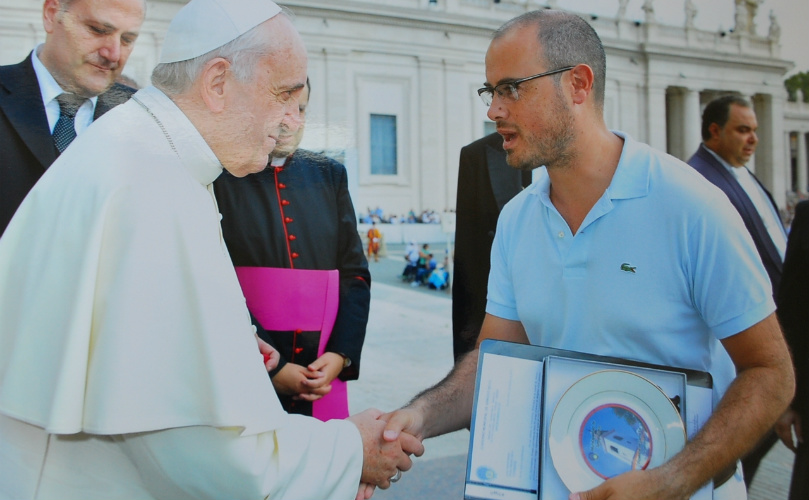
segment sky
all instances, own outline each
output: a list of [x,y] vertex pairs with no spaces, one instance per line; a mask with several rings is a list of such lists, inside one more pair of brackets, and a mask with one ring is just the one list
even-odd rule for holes
[[[766,37],[770,25],[769,14],[773,10],[781,30],[781,57],[795,62],[796,66],[789,74],[799,71],[809,71],[809,32],[806,28],[806,24],[809,19],[809,0],[764,0],[760,6],[756,17],[757,33]],[[734,25],[735,0],[692,0],[698,11],[695,21],[696,28],[709,30],[730,30]],[[614,17],[618,10],[619,0],[557,0],[558,7],[586,14],[594,14]],[[659,23],[680,26],[684,25],[685,15],[684,10],[685,0],[654,0],[655,18]],[[627,9],[627,18],[641,20],[645,17],[641,7],[645,0],[630,0]]]

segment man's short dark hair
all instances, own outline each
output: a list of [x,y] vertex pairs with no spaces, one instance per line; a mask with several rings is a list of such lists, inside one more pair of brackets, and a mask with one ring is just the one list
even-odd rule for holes
[[[606,55],[600,38],[591,25],[578,15],[560,11],[543,9],[525,13],[507,22],[494,32],[493,40],[498,39],[513,28],[532,26],[538,27],[538,42],[543,52],[542,56],[549,70],[581,64],[589,65],[594,74],[593,93],[597,107],[603,110],[606,74]],[[557,84],[560,80],[561,74],[552,76]]]
[[705,142],[711,138],[710,125],[715,123],[722,129],[729,119],[730,109],[731,105],[736,105],[747,108],[751,106],[747,100],[737,95],[726,95],[709,102],[703,112],[701,130],[702,138]]

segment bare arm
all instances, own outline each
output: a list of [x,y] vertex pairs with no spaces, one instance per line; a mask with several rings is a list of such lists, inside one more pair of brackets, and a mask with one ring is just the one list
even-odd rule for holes
[[[458,361],[452,370],[441,382],[421,393],[405,407],[381,417],[388,421],[385,431],[385,439],[391,441],[398,438],[400,431],[404,431],[422,439],[437,436],[470,426],[478,355],[477,347]],[[495,339],[528,344],[528,339],[521,322],[503,319],[487,314],[484,319],[477,345],[485,339]]]
[[606,481],[596,488],[587,492],[571,495],[571,499],[590,500],[615,499],[687,499],[696,490],[751,449],[784,411],[791,400],[794,392],[794,377],[788,351],[776,319],[774,313],[752,327],[724,340],[723,344],[737,368],[738,375],[720,402],[716,410],[693,440],[678,454],[665,464],[653,470],[629,472]]

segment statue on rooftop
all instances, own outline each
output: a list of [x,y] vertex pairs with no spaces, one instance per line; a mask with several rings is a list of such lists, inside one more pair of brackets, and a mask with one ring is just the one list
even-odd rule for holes
[[774,11],[770,10],[769,18],[770,22],[768,37],[771,41],[779,42],[781,34],[781,28],[776,18]]
[[653,0],[645,0],[642,6],[642,10],[644,11],[645,15],[645,23],[651,23],[655,22],[654,7]]
[[686,0],[685,5],[685,24],[686,28],[694,28],[695,24],[694,23],[695,18],[698,12],[696,6],[692,0]]
[[617,19],[621,20],[625,19],[626,15],[627,5],[629,1],[630,0],[619,0],[619,8],[616,17]]
[[738,34],[744,33],[746,34],[755,35],[756,31],[755,18],[759,7],[765,0],[735,0],[735,25],[734,32]]

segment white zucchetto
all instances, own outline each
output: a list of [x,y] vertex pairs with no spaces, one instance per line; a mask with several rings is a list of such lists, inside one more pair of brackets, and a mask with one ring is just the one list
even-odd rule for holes
[[269,0],[192,0],[175,15],[169,26],[161,51],[159,63],[171,63],[192,59],[212,51],[234,40],[253,28],[277,15],[282,10],[277,4]]

